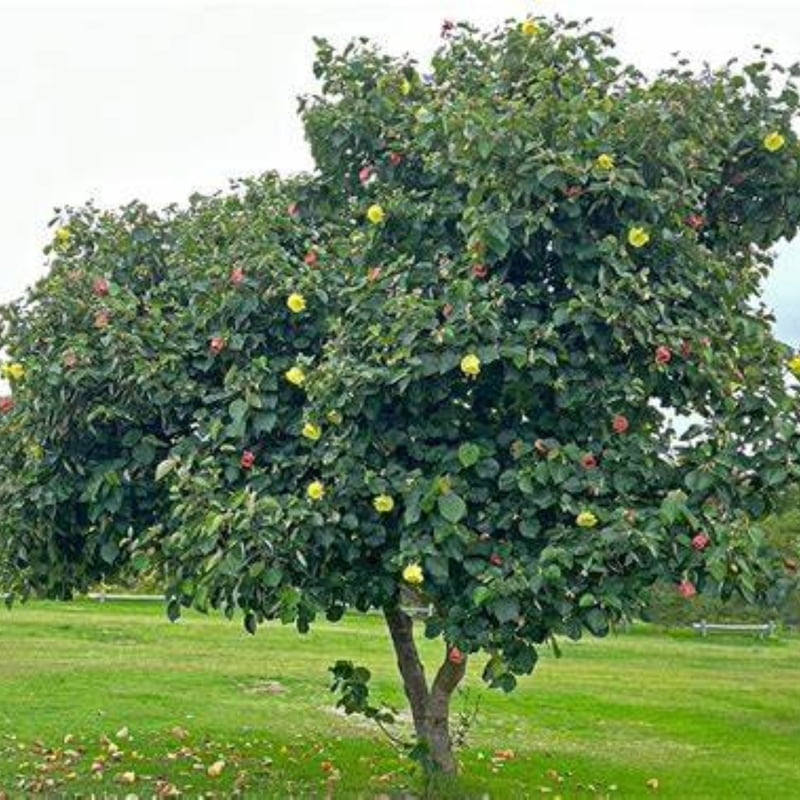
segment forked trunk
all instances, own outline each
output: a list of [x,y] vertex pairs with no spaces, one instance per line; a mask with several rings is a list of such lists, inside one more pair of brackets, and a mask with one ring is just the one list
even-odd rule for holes
[[406,695],[409,701],[416,734],[419,742],[426,748],[427,757],[423,763],[429,771],[439,771],[446,774],[456,774],[457,764],[454,756],[449,726],[450,700],[453,692],[465,674],[466,666],[465,662],[454,664],[445,657],[430,688],[413,638],[413,619],[399,608],[387,608],[384,612],[392,639]]

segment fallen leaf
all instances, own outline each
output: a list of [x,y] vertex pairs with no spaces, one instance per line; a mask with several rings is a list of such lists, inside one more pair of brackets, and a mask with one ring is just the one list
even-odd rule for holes
[[116,780],[120,783],[129,784],[133,784],[136,780],[136,774],[132,771],[127,771],[120,774]]
[[225,761],[219,760],[208,767],[207,772],[207,776],[214,778],[219,777],[222,773],[226,765]]
[[181,792],[176,785],[164,780],[159,780],[156,784],[156,798],[175,798],[181,796]]
[[116,738],[124,740],[129,738],[129,730],[127,726],[124,726],[118,730],[116,734]]
[[184,740],[189,736],[189,732],[184,728],[180,726],[174,726],[171,731],[172,736],[179,740]]
[[659,780],[656,778],[652,778],[646,781],[646,786],[653,790],[657,790],[659,787]]

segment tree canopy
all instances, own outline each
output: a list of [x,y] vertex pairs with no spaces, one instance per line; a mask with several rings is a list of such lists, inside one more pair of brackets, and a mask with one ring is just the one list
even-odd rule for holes
[[[798,111],[797,67],[772,64],[766,49],[751,63],[694,71],[681,61],[651,78],[618,60],[610,33],[558,18],[532,19],[487,33],[449,22],[429,68],[384,54],[362,39],[339,51],[317,40],[319,94],[302,99],[300,109],[316,166],[314,174],[286,179],[273,174],[235,182],[228,191],[156,212],[136,202],[114,213],[89,206],[59,211],[47,275],[20,300],[3,308],[1,341],[12,391],[0,404],[0,577],[20,595],[66,596],[122,569],[156,570],[167,588],[173,617],[184,604],[242,614],[248,631],[276,617],[305,631],[320,612],[335,621],[349,608],[385,611],[419,736],[443,770],[455,768],[446,732],[447,702],[471,653],[486,652],[485,680],[506,690],[535,666],[538,647],[556,635],[606,634],[614,621],[636,613],[653,582],[667,579],[685,596],[704,591],[753,597],[781,591],[786,584],[757,524],[798,472],[797,355],[773,337],[770,314],[756,302],[777,241],[794,236],[800,219],[800,147],[791,125]],[[442,664],[429,686],[415,649],[407,602],[431,606],[424,633],[444,641]]]

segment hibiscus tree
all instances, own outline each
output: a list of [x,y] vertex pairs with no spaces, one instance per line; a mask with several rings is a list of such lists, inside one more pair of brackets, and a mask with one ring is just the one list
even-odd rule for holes
[[[2,345],[18,368],[0,415],[1,576],[18,593],[66,596],[122,569],[154,570],[163,577],[173,618],[183,605],[242,614],[247,630],[276,618],[306,631],[319,613],[337,621],[348,609],[383,611],[413,717],[418,756],[429,770],[456,771],[449,726],[449,700],[475,657],[488,684],[506,690],[535,667],[539,648],[560,636],[605,635],[615,621],[637,614],[654,581],[669,580],[680,594],[740,592],[752,600],[784,587],[757,523],[798,470],[797,357],[773,337],[767,312],[753,304],[771,264],[770,245],[795,233],[800,217],[799,147],[791,126],[799,103],[792,76],[762,62],[695,74],[679,64],[650,79],[616,60],[611,37],[562,20],[535,19],[486,34],[452,23],[425,80],[413,64],[360,43],[339,53],[320,39],[315,67],[321,93],[303,102],[301,112],[318,171],[313,178],[283,181],[272,175],[238,183],[229,194],[193,199],[188,208],[155,213],[135,203],[113,214],[89,207],[68,212],[53,241],[51,272],[22,300],[3,309]],[[346,710],[387,718],[367,701],[368,671],[341,661],[333,671]],[[419,657],[409,603],[429,608],[423,635],[443,642],[432,676]]]

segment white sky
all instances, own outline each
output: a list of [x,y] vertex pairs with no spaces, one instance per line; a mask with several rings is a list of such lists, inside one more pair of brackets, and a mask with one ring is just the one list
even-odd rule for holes
[[[732,56],[748,56],[754,43],[771,45],[782,63],[800,62],[800,0],[594,0],[490,0],[402,0],[334,0],[233,3],[180,1],[79,3],[0,0],[0,302],[16,297],[41,273],[52,207],[94,199],[102,206],[115,206],[136,197],[157,206],[184,199],[189,193],[226,187],[228,178],[275,169],[285,172],[307,169],[311,164],[296,113],[296,96],[313,88],[311,35],[323,35],[340,44],[357,35],[367,35],[395,53],[409,52],[423,61],[439,43],[439,28],[443,18],[468,19],[483,26],[532,13],[594,18],[598,25],[614,27],[622,57],[648,69],[662,66],[676,49],[696,61],[720,63]],[[800,240],[782,249],[778,267],[767,288],[766,299],[777,311],[779,336],[800,345]]]

